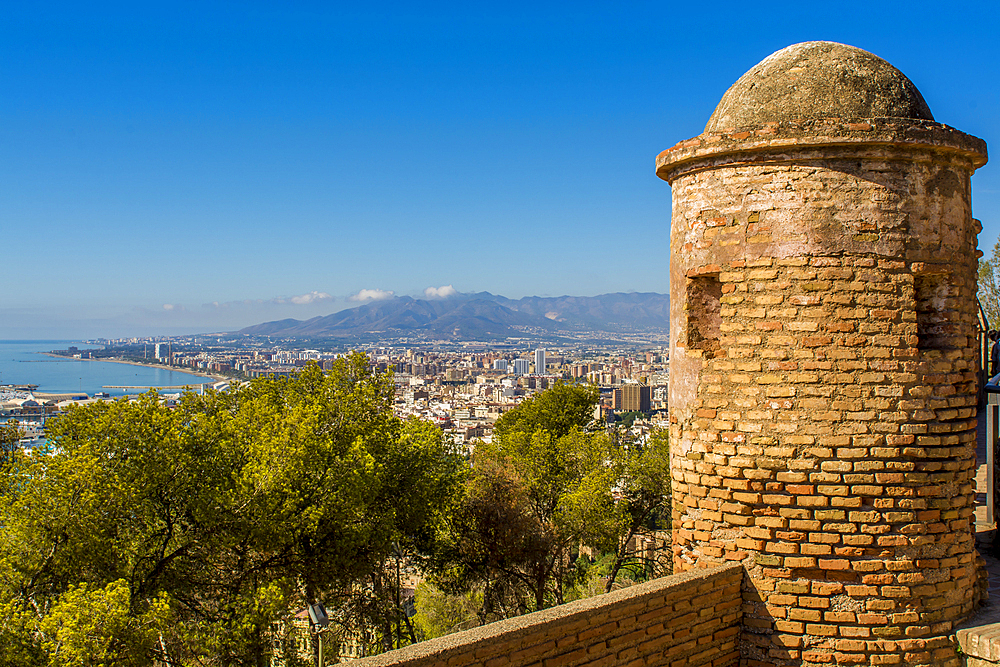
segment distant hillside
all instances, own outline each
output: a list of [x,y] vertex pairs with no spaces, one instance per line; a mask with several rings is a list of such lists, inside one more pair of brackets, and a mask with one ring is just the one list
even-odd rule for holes
[[517,301],[482,293],[487,298],[492,298],[513,310],[538,318],[544,318],[556,323],[557,328],[575,330],[615,331],[654,328],[667,328],[669,324],[669,295],[654,293],[612,293],[589,297],[564,296],[560,297],[525,297]]
[[516,300],[484,292],[431,300],[396,297],[304,321],[287,319],[247,327],[236,333],[282,337],[325,338],[347,338],[375,334],[398,335],[408,332],[419,332],[450,340],[490,340],[525,335],[533,330],[550,333],[589,331],[617,333],[653,329],[666,329],[669,325],[669,296],[656,293],[615,293],[589,297],[527,297]]

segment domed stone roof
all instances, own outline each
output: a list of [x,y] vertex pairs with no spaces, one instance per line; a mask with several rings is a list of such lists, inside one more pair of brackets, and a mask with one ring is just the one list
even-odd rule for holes
[[705,128],[709,132],[761,125],[765,123],[830,118],[848,119],[869,118],[902,118],[934,121],[931,112],[916,86],[902,73],[883,59],[856,47],[830,42],[805,42],[784,48],[768,57],[752,68],[727,90]]

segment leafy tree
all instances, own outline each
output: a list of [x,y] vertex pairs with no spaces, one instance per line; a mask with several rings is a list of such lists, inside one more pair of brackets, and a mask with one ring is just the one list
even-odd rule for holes
[[16,420],[10,420],[0,426],[0,496],[5,496],[13,492],[17,481],[20,477],[24,459],[20,441],[24,434],[22,429]]
[[629,551],[628,546],[636,535],[669,525],[671,470],[669,456],[669,438],[666,430],[653,430],[645,446],[635,444],[629,445],[625,461],[625,469],[619,487],[622,501],[627,513],[625,525],[626,529],[619,537],[614,559],[605,590],[611,591],[622,568],[631,559],[635,559],[638,555]]
[[575,565],[575,553],[581,543],[610,551],[624,523],[624,509],[615,503],[613,492],[621,468],[616,440],[606,432],[586,432],[599,396],[596,387],[560,384],[533,397],[501,417],[494,430],[493,442],[476,447],[473,472],[466,484],[465,501],[453,516],[453,552],[449,555],[454,568],[438,581],[451,593],[477,586],[483,591],[483,604],[479,613],[481,622],[512,616],[563,602],[565,586],[572,585],[579,573]]
[[476,470],[467,480],[463,501],[451,516],[452,538],[451,547],[440,560],[452,566],[437,580],[443,589],[453,595],[461,595],[471,590],[480,590],[482,601],[477,615],[481,624],[530,612],[528,596],[540,570],[550,567],[554,546],[554,534],[533,515],[519,474],[512,464],[479,456]]
[[[392,379],[371,372],[363,354],[338,361],[328,374],[312,364],[295,377],[257,380],[226,392],[184,396],[176,408],[167,408],[153,392],[132,401],[105,402],[73,409],[52,424],[53,455],[33,455],[21,482],[0,509],[0,640],[18,650],[18,664],[263,665],[274,642],[274,624],[296,608],[321,600],[334,607],[367,587],[397,548],[415,554],[427,551],[459,483],[461,463],[446,454],[440,431],[432,425],[392,417]],[[393,617],[373,623],[385,636],[398,616],[389,604]]]
[[990,259],[983,258],[979,260],[978,271],[978,296],[986,315],[991,329],[1000,328],[1000,239],[993,247]]
[[12,463],[21,448],[19,442],[23,435],[23,431],[16,420],[10,420],[0,426],[0,466],[6,466]]
[[556,438],[566,435],[575,428],[581,429],[589,425],[593,420],[594,409],[600,398],[599,389],[593,385],[557,383],[555,386],[524,401],[513,410],[504,413],[496,423],[494,429],[494,440],[503,441],[515,433],[533,433],[538,430],[547,430]]
[[425,580],[417,586],[415,595],[417,612],[414,618],[414,623],[422,639],[432,639],[477,625],[477,614],[482,605],[482,592],[478,589],[456,594],[449,594]]
[[[582,556],[578,561],[578,567],[582,572],[572,591],[567,594],[567,601],[586,598],[608,592],[608,582],[617,561],[617,553],[613,551],[602,555],[598,554],[595,559]],[[645,579],[647,570],[643,562],[634,558],[626,559],[616,576],[619,587],[627,587]]]
[[[452,515],[450,550],[440,561],[449,565],[434,580],[447,594],[458,595],[473,590],[482,593],[478,616],[482,623],[544,608],[586,594],[597,585],[596,575],[607,578],[601,586],[610,590],[617,578],[638,561],[628,546],[637,534],[655,528],[667,512],[670,485],[669,452],[666,433],[657,433],[643,446],[625,441],[617,429],[589,431],[599,394],[593,386],[561,384],[526,401],[497,421],[492,443],[477,445],[473,469],[466,482],[464,500]],[[586,558],[577,557],[582,544],[609,555],[608,565],[598,573]]]
[[629,412],[624,412],[617,415],[617,421],[621,423],[626,428],[631,428],[637,419],[643,419],[648,418],[646,414],[640,411],[627,411]]
[[130,666],[146,664],[145,656],[152,652],[163,626],[169,619],[169,605],[165,599],[157,600],[147,608],[141,617],[133,616],[130,607],[130,591],[127,581],[119,579],[102,588],[90,589],[86,583],[72,587],[63,594],[43,619],[40,626],[44,638],[43,645],[51,657],[50,664],[68,667],[86,667],[102,665]]

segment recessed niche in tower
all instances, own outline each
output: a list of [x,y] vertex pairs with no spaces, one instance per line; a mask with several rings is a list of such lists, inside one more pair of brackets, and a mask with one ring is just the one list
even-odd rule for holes
[[720,350],[719,340],[721,319],[720,311],[721,285],[717,275],[688,278],[687,309],[687,349],[702,350],[707,358],[714,357]]
[[954,307],[955,290],[948,275],[943,273],[914,275],[914,295],[917,324],[918,350],[941,350],[955,347],[954,336],[958,333],[956,319],[958,314]]

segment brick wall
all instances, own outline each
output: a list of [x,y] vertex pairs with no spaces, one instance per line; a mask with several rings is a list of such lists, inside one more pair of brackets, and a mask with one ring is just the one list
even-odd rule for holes
[[478,667],[563,667],[616,665],[735,667],[739,662],[742,566],[731,565],[677,574],[621,590],[447,636],[353,662],[354,667],[398,666],[403,667],[447,666]]
[[714,562],[741,562],[746,569],[742,650],[746,667],[836,664],[958,665],[949,633],[977,604],[973,519],[977,386],[976,222],[972,217],[970,176],[981,156],[949,128],[927,125],[927,140],[915,139],[891,122],[841,123],[830,121],[765,128],[768,139],[749,138],[746,131],[701,136],[661,158],[673,190],[671,284],[671,427],[675,572]]

